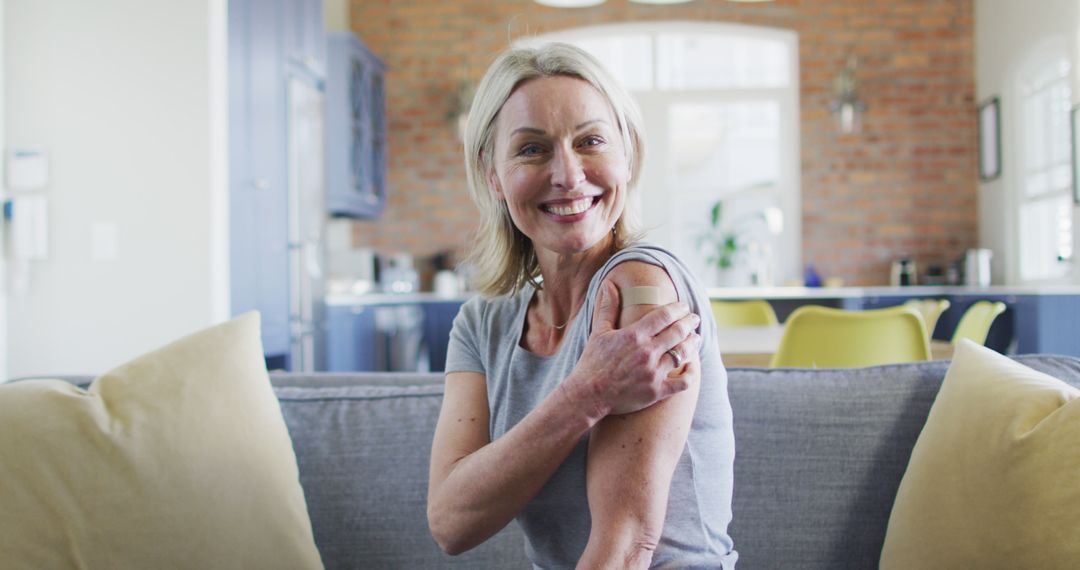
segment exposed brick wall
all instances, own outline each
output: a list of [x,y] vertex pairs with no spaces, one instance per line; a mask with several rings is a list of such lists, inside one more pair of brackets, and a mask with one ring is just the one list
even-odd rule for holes
[[[793,29],[799,33],[800,56],[803,258],[826,276],[840,276],[849,284],[885,284],[892,259],[909,255],[925,265],[952,261],[977,242],[977,156],[974,87],[974,20],[972,0],[780,0],[755,5],[718,0],[699,0],[674,6],[651,6],[616,0],[588,9],[552,9],[524,0],[351,0],[351,28],[388,64],[390,201],[382,220],[354,223],[354,242],[383,251],[407,251],[421,257],[442,249],[462,249],[474,229],[475,209],[467,195],[460,147],[448,116],[458,80],[477,81],[494,56],[516,37],[604,23],[676,20],[731,22]],[[860,134],[840,136],[827,109],[834,79],[850,50],[858,55],[861,93],[869,108]]]

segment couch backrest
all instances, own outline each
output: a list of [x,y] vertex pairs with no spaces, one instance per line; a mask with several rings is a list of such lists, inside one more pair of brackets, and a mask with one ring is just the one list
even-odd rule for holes
[[[946,360],[849,370],[745,369],[730,371],[729,390],[734,412],[736,443],[734,517],[730,531],[740,556],[739,567],[747,569],[861,569],[877,567],[893,502],[914,446],[950,363]],[[1019,356],[1015,360],[1080,387],[1080,359],[1051,356]]]
[[275,387],[293,442],[317,545],[327,569],[393,569],[416,568],[509,569],[530,567],[524,552],[524,538],[515,523],[479,547],[455,558],[442,554],[428,531],[426,515],[426,500],[429,459],[434,430],[442,399],[442,375],[377,374],[296,376],[274,374]]
[[[729,390],[734,410],[736,445],[734,520],[730,529],[743,569],[827,569],[876,568],[892,503],[915,441],[949,363],[940,361],[849,370],[733,369],[729,372]],[[487,543],[457,558],[440,553],[427,529],[425,513],[428,463],[432,436],[442,398],[441,374],[277,375],[272,377],[294,443],[317,544],[328,568],[528,568],[521,531],[513,524]],[[1080,387],[1080,360],[1068,357],[1028,356],[1016,360]]]

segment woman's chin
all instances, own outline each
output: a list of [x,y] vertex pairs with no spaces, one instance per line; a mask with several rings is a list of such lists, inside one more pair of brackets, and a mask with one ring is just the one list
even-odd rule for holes
[[610,231],[596,232],[589,235],[576,238],[565,236],[557,244],[553,244],[549,249],[564,255],[572,255],[586,253],[598,249],[607,247],[612,235]]

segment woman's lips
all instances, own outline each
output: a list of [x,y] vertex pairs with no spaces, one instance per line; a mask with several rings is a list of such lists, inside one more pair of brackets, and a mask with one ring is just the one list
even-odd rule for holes
[[594,196],[590,197],[584,197],[572,200],[544,203],[539,208],[546,213],[560,219],[568,221],[573,221],[579,219],[599,201],[600,196]]

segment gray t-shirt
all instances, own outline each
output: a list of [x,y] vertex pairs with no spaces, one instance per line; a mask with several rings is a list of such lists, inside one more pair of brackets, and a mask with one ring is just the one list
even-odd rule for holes
[[[536,355],[519,346],[527,309],[536,290],[530,285],[513,294],[492,298],[476,297],[465,303],[455,319],[448,348],[446,372],[478,372],[485,375],[490,412],[490,437],[493,442],[517,424],[568,376],[582,354],[591,330],[594,303],[599,284],[616,264],[634,259],[662,267],[672,279],[679,299],[702,317],[700,354],[702,377],[698,402],[686,444],[674,472],[662,536],[652,561],[653,568],[734,568],[737,556],[726,530],[732,517],[734,439],[726,373],[720,357],[715,324],[704,289],[680,261],[661,247],[637,243],[615,254],[591,279],[585,303],[569,327],[557,353],[546,357]],[[588,433],[517,519],[527,538],[527,554],[537,569],[573,568],[584,551],[589,536],[591,519],[587,501],[586,468]]]

